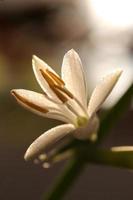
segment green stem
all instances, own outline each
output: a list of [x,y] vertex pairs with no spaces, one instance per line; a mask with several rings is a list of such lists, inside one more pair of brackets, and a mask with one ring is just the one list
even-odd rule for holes
[[43,199],[48,200],[61,200],[63,198],[65,194],[69,189],[75,181],[78,176],[79,176],[85,165],[85,163],[82,159],[82,163],[78,158],[76,158],[72,160],[71,161],[59,178],[56,184],[53,188],[53,190],[49,193],[48,193],[47,197],[43,197]]
[[95,149],[92,153],[94,154],[90,154],[89,152],[88,156],[86,153],[86,157],[88,160],[88,162],[92,162],[92,163],[105,165],[117,167],[131,169],[133,169],[133,151],[117,152],[112,152],[111,150]]

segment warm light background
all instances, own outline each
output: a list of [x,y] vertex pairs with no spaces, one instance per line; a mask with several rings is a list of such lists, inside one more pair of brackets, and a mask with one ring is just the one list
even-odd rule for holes
[[[115,68],[123,68],[124,72],[117,86],[108,100],[105,105],[106,108],[112,106],[120,97],[129,86],[133,80],[133,1],[129,0],[99,0],[86,0],[82,1],[78,0],[41,0],[37,1],[33,0],[1,0],[0,3],[0,115],[0,200],[9,200],[7,199],[20,200],[39,200],[42,194],[51,186],[55,179],[61,172],[62,164],[57,165],[46,171],[39,166],[35,166],[30,163],[26,163],[23,159],[24,152],[33,140],[46,130],[61,122],[41,118],[21,108],[10,95],[10,90],[14,88],[22,88],[41,91],[35,80],[32,70],[31,63],[32,54],[35,54],[46,61],[59,73],[64,53],[73,47],[81,56],[86,74],[86,79],[88,83],[88,95],[102,76]],[[129,171],[125,170],[108,167],[89,165],[66,197],[71,200],[76,199],[90,199],[95,200],[99,199],[118,200],[133,199],[133,173]],[[112,145],[121,145],[119,144],[133,145],[133,137],[132,133],[133,127],[132,123],[133,113],[129,107],[118,125],[107,139],[104,145],[108,147]]]

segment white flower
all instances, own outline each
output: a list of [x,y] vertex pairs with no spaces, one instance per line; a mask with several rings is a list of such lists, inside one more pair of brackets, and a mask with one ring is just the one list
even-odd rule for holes
[[49,66],[39,58],[33,55],[33,70],[37,80],[39,84],[43,90],[42,94],[22,89],[16,89],[12,90],[12,93],[19,103],[26,108],[42,116],[50,118],[54,118],[62,121],[66,123],[66,124],[58,126],[49,130],[44,133],[33,142],[28,149],[25,154],[25,159],[27,160],[39,154],[44,150],[62,138],[70,134],[79,139],[91,139],[92,135],[97,133],[98,128],[99,124],[99,120],[96,114],[105,100],[112,90],[120,76],[123,71],[119,69],[112,73],[108,75],[97,85],[92,94],[90,98],[89,103],[87,103],[87,97],[86,84],[83,70],[81,61],[78,55],[74,50],[69,50],[65,55],[63,60],[62,69],[62,78],[60,78],[56,72]]

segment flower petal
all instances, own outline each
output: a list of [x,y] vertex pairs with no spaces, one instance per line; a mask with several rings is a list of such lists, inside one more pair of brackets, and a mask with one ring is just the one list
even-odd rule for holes
[[17,90],[12,90],[12,93],[13,95],[22,106],[37,114],[45,117],[52,118],[60,120],[64,122],[70,123],[71,121],[71,116],[69,116],[69,112],[68,114],[63,108],[63,105],[60,105],[60,106],[49,100],[47,98],[45,95],[46,94],[42,94],[27,90],[21,89],[15,89]]
[[36,156],[42,152],[40,151],[43,151],[47,149],[49,147],[54,144],[59,140],[69,134],[71,134],[69,133],[75,129],[75,127],[71,124],[64,124],[66,125],[61,125],[53,128],[49,130],[44,133],[33,142],[27,150],[24,157],[26,161],[27,160],[28,160],[35,157]]
[[105,100],[112,90],[117,82],[122,72],[122,70],[121,69],[117,69],[116,71],[110,74],[103,78],[103,80],[97,85],[92,94],[89,102],[88,108],[88,112],[89,116],[91,116],[95,113],[97,112],[101,105]]
[[133,151],[133,146],[115,146],[117,147],[112,147],[111,150],[115,152],[122,152]]
[[73,50],[68,51],[65,55],[63,60],[62,69],[62,79],[64,80],[66,87],[81,103],[86,109],[87,107],[87,101],[86,90],[85,79],[83,70],[81,61],[77,53],[72,49]]
[[50,96],[57,100],[58,102],[59,100],[57,96],[52,90],[49,85],[47,81],[44,77],[43,74],[45,75],[46,70],[47,72],[47,76],[50,81],[49,75],[50,77],[51,75],[52,80],[55,80],[56,83],[57,81],[63,84],[62,80],[60,78],[56,72],[47,64],[39,58],[37,56],[33,56],[32,65],[33,63],[33,70],[36,78],[40,86],[43,90],[45,92]]

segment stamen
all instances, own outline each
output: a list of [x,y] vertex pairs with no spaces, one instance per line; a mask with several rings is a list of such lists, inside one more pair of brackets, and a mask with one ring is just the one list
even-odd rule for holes
[[[87,112],[83,106],[76,97],[74,97],[72,93],[64,87],[61,87],[57,85],[54,86],[57,88],[71,98],[74,99],[79,106],[83,111],[85,114],[86,115],[88,116]],[[78,114],[75,114],[79,116],[79,114],[75,111],[74,110],[74,109],[72,110],[76,113]],[[71,108],[72,108],[72,107],[71,106]]]
[[42,75],[47,82],[49,86],[61,101],[64,103],[68,100],[65,96],[66,95],[64,95],[59,91],[55,88],[56,85],[52,78],[44,71],[41,69],[40,70],[40,71]]
[[68,101],[68,98],[58,90],[55,86],[55,85],[50,89],[52,89],[59,99],[64,103]]
[[18,94],[16,93],[18,92],[12,91],[12,93],[16,98],[17,99],[28,106],[34,109],[39,111],[40,112],[47,113],[50,111],[48,109],[41,107],[27,100],[27,99],[23,97]]
[[[55,116],[55,120],[56,118],[57,120],[59,115],[59,121],[61,118],[67,123],[71,123],[69,122],[73,123],[73,121],[71,117],[72,116],[69,116],[62,112],[61,111],[60,107],[63,108],[64,108],[64,104],[62,103],[61,102],[59,108],[57,107],[58,108],[51,106],[47,106],[47,109],[34,104],[35,103],[30,102],[26,99],[18,94],[17,92],[13,91],[12,92],[12,93],[18,101],[19,102],[20,102],[42,113],[47,114],[46,116],[51,118],[51,117]],[[44,93],[44,96],[47,97],[47,94]],[[51,98],[50,100],[53,102],[53,101]],[[63,95],[62,99],[64,97]],[[49,97],[48,98],[49,100]],[[66,98],[65,99],[66,101]]]
[[[56,88],[60,91],[62,92],[69,97],[75,100],[78,105],[83,112],[84,112],[86,116],[88,116],[87,112],[83,106],[76,97],[74,97],[72,93],[64,87],[61,87],[57,85],[55,85],[55,89]],[[66,104],[69,109],[75,114],[78,116],[79,116],[78,112],[71,106],[67,103],[68,104]]]
[[76,116],[80,116],[78,112],[69,104],[67,102],[66,106],[67,106],[70,111],[71,109],[71,113],[72,111]]
[[46,80],[49,85],[49,86],[53,86],[55,84],[53,80],[46,72],[47,71],[45,71],[41,69],[40,70],[40,71],[44,79]]
[[[51,115],[54,116],[54,113],[56,117],[57,115],[65,120],[66,123],[73,123],[73,121],[70,117],[63,114],[60,113],[62,112],[57,111],[59,112],[54,112],[50,111],[47,116],[47,117]],[[57,117],[54,118],[57,119]],[[56,110],[55,109],[55,111],[56,111]]]
[[46,68],[46,72],[49,74],[50,78],[51,76],[52,78],[57,84],[57,85],[64,86],[65,84],[63,80],[58,76],[52,72],[47,69]]
[[63,105],[63,103],[55,100],[49,96],[44,92],[43,95],[44,93],[45,98],[46,98],[53,103],[61,105]]
[[79,106],[85,114],[88,118],[88,114],[85,108],[84,107],[76,97],[74,97],[74,99]]
[[61,87],[57,85],[55,85],[55,89],[56,88],[64,93],[71,98],[73,98],[73,96],[71,92],[64,87]]
[[[53,74],[51,71],[50,74],[48,70],[46,71],[48,72],[46,72],[41,69],[40,70],[40,71],[42,75],[49,85],[50,87],[60,100],[64,103],[66,103],[68,101],[68,97],[72,99],[74,99],[81,109],[85,114],[87,116],[88,116],[87,112],[83,106],[78,100],[76,97],[74,97],[72,93],[63,86],[65,85],[57,84],[57,83],[56,79],[53,78]],[[77,112],[73,109],[71,109],[72,107],[70,109],[70,105],[69,108],[72,112],[78,116],[79,116]],[[51,74],[51,73],[52,73],[52,77]],[[54,76],[56,77],[56,75]]]

